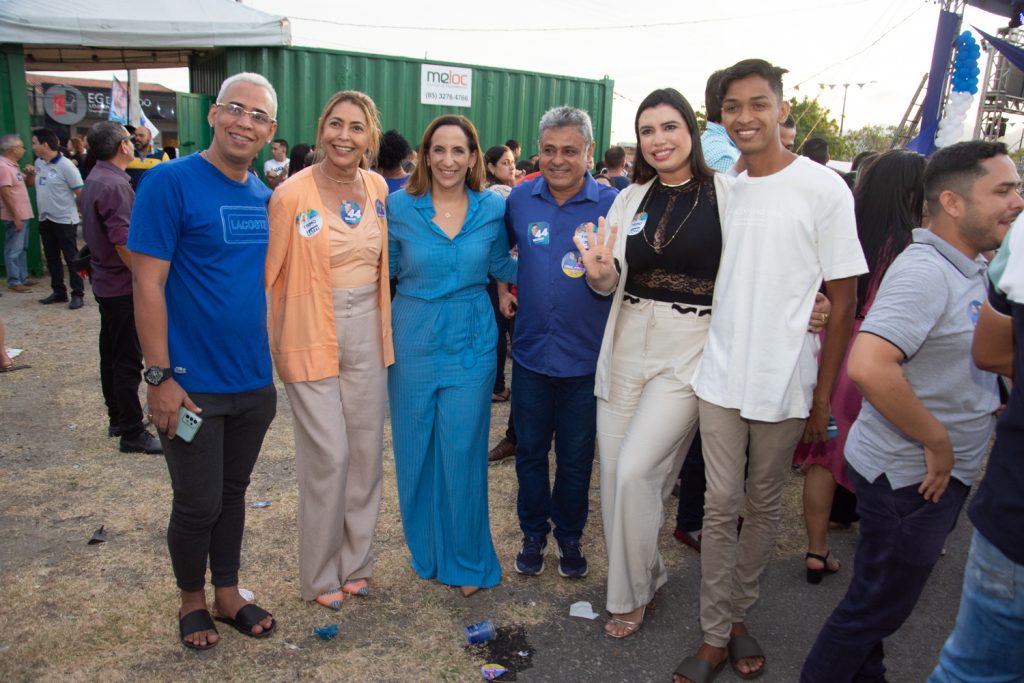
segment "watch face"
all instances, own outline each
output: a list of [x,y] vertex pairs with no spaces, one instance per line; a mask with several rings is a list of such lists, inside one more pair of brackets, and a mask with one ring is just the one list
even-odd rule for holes
[[144,376],[145,381],[152,385],[159,385],[164,378],[164,372],[162,368],[156,367],[151,367],[146,369]]

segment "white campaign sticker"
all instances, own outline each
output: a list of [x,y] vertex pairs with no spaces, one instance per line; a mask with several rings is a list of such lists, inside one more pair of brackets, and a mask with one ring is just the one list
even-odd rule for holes
[[299,234],[306,238],[310,238],[317,234],[322,228],[323,222],[321,217],[316,210],[311,209],[296,216],[296,225]]
[[631,223],[627,232],[628,236],[633,236],[639,234],[644,229],[649,215],[645,212],[641,212],[636,215]]

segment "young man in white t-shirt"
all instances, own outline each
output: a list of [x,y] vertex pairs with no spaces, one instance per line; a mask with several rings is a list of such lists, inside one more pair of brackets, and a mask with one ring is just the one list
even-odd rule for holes
[[264,165],[264,175],[268,186],[272,189],[277,189],[275,188],[289,176],[289,165],[288,152],[289,146],[287,141],[283,139],[274,139],[271,145],[272,158],[268,159]]
[[[707,481],[701,563],[700,620],[705,640],[696,654],[677,667],[675,681],[708,681],[727,659],[743,679],[762,675],[766,661],[759,644],[746,632],[746,612],[758,598],[758,581],[774,550],[784,487],[797,441],[825,441],[830,412],[829,397],[849,339],[854,316],[856,277],[868,270],[857,236],[851,193],[837,174],[783,148],[779,125],[789,115],[789,104],[782,98],[782,69],[757,59],[742,61],[726,70],[721,82],[723,126],[740,150],[746,170],[739,175],[726,202],[721,263],[716,280],[709,338],[695,377]],[[833,306],[818,367],[818,337],[807,332],[806,324],[822,280]],[[743,507],[746,518],[738,538],[736,520]]]

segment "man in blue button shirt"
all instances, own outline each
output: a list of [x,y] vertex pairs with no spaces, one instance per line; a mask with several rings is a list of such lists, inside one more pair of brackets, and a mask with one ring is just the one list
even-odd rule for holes
[[[508,197],[505,220],[519,252],[518,313],[512,344],[512,408],[517,438],[518,515],[524,536],[523,547],[516,560],[516,571],[532,576],[543,572],[548,533],[553,522],[559,557],[559,573],[564,577],[583,577],[589,569],[579,543],[587,519],[589,486],[594,457],[596,422],[594,375],[604,327],[610,307],[610,298],[593,292],[585,283],[583,265],[573,239],[576,230],[585,229],[593,240],[593,225],[607,213],[618,191],[597,183],[586,170],[594,145],[591,120],[586,112],[570,107],[557,107],[546,112],[539,123],[540,177],[519,184]],[[553,488],[549,485],[548,452],[555,436],[556,476]]]

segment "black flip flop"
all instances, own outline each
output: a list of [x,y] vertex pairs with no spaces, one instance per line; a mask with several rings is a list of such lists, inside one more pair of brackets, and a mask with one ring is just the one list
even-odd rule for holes
[[12,363],[10,366],[0,367],[0,373],[14,372],[18,370],[31,368],[31,366],[29,365],[16,364]]
[[198,650],[206,650],[215,646],[219,640],[216,642],[209,642],[205,645],[198,645],[185,640],[186,635],[202,631],[213,630],[216,634],[217,630],[208,610],[204,609],[198,609],[183,616],[179,616],[179,628],[181,643],[188,648]]
[[683,677],[695,683],[712,683],[724,667],[726,660],[724,659],[714,668],[705,660],[695,655],[691,655],[680,662],[676,667],[673,673],[675,675]]
[[[751,635],[736,635],[730,640],[727,647],[729,655],[729,660],[735,674],[741,679],[748,680],[757,678],[764,673],[767,662],[766,656],[758,642]],[[742,659],[760,657],[763,663],[757,670],[747,673],[742,672],[737,665]]]
[[270,627],[257,634],[252,632],[252,628],[271,614],[253,603],[249,603],[239,609],[234,618],[219,616],[215,617],[216,621],[227,624],[248,637],[259,638],[267,637],[273,633],[276,627],[276,621],[272,619]]

